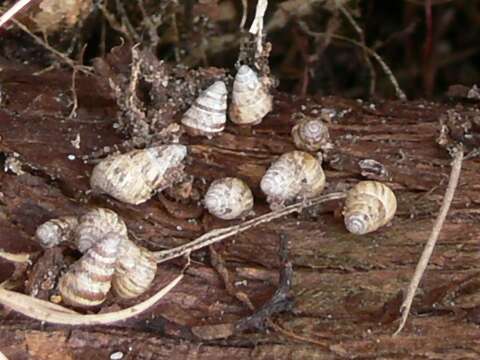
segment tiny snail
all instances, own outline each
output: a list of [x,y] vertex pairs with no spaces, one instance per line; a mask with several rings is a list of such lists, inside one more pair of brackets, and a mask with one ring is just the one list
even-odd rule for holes
[[52,219],[44,223],[37,228],[35,235],[38,240],[40,244],[43,248],[50,248],[58,245],[63,242],[68,242],[72,240],[74,232],[78,225],[78,219],[74,216],[65,216],[56,219]]
[[181,162],[185,157],[187,153],[187,149],[184,145],[175,144],[152,147],[142,150],[135,150],[125,154],[109,156],[94,167],[90,180],[91,187],[95,192],[105,193],[120,201],[135,205],[142,203],[150,199],[155,191],[159,192],[169,187],[183,176],[183,166]]
[[209,137],[209,138],[218,133],[223,131],[226,123],[227,95],[227,90],[224,81],[216,81],[215,83],[202,92],[191,106],[182,117],[181,122],[185,127],[187,133],[193,136],[197,136],[201,135]]
[[362,181],[353,187],[348,193],[343,211],[345,226],[349,232],[360,235],[372,232],[391,221],[396,211],[397,205],[396,197],[391,189],[387,186],[379,182],[373,181]]
[[244,216],[252,210],[254,201],[251,190],[245,182],[237,178],[229,177],[216,180],[211,184],[205,196],[204,201],[205,206],[211,214],[221,219],[230,220]]
[[298,149],[308,151],[328,150],[331,146],[328,128],[324,122],[319,118],[303,117],[293,128],[291,133],[295,145]]
[[296,151],[292,151],[281,156],[271,165],[262,179],[260,185],[261,189],[267,196],[267,201],[273,210],[297,199],[305,199],[317,195],[322,192],[325,186],[325,176],[320,163],[316,158],[306,152]]
[[232,122],[239,125],[256,125],[260,123],[266,114],[272,110],[273,105],[273,101],[266,82],[266,78],[260,80],[257,74],[251,68],[246,65],[242,65],[238,70],[234,81],[232,93],[232,100],[229,111],[229,115]]
[[92,247],[76,262],[71,267],[60,279],[58,288],[64,302],[70,305],[84,307],[96,306],[104,302],[111,286],[111,280],[114,273],[120,244],[122,240],[116,233],[108,233],[104,238]]

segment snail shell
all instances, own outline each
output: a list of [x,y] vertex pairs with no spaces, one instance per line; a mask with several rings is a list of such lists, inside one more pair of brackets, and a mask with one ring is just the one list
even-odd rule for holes
[[325,176],[320,163],[316,158],[306,152],[296,151],[292,151],[281,156],[271,165],[262,179],[260,185],[261,189],[267,196],[267,201],[272,209],[280,207],[286,203],[298,199],[305,199],[317,195],[322,192],[325,186]]
[[396,211],[397,205],[396,197],[391,189],[387,186],[379,182],[373,181],[363,181],[354,186],[348,193],[343,211],[345,226],[349,232],[360,235],[372,232],[391,221]]
[[192,105],[183,116],[181,121],[190,135],[195,136],[202,135],[210,137],[224,130],[226,120],[227,98],[227,89],[223,81],[217,81],[201,93]]
[[76,246],[82,252],[86,251],[97,243],[108,233],[116,233],[121,240],[120,248],[114,274],[112,285],[114,290],[119,297],[124,298],[131,298],[140,295],[148,289],[152,282],[155,276],[157,268],[155,259],[150,251],[144,248],[138,246],[128,239],[128,233],[126,225],[120,217],[114,212],[110,210],[102,208],[98,208],[90,211],[81,217],[79,221],[79,225],[76,230]]
[[72,240],[74,232],[78,225],[77,217],[73,216],[66,216],[55,219],[52,219],[44,223],[37,228],[35,235],[42,247],[46,248],[50,248],[58,245],[63,242],[67,242]]
[[176,145],[166,145],[154,147],[142,150],[135,150],[124,154],[111,156],[105,159],[95,166],[90,179],[90,183],[93,190],[98,192],[105,193],[120,201],[131,204],[137,205],[150,199],[154,191],[161,191],[180,179],[183,175],[183,166],[181,163],[185,157],[188,149],[183,145],[174,144]]
[[65,303],[75,306],[86,307],[95,306],[101,304],[106,298],[111,286],[111,282],[115,269],[120,244],[122,240],[116,233],[108,233],[103,239],[92,247],[60,278],[59,285],[59,290]]
[[272,110],[273,102],[265,81],[259,79],[257,74],[247,65],[242,65],[238,70],[234,81],[232,95],[232,100],[229,111],[230,120],[239,125],[256,125],[260,123],[266,114]]
[[310,151],[316,151],[325,149],[331,147],[328,128],[321,119],[306,117],[294,126],[291,133],[296,147],[301,150]]
[[245,182],[237,178],[229,177],[216,180],[211,184],[205,196],[204,201],[205,206],[211,214],[221,219],[230,220],[244,216],[253,208],[254,199],[251,190]]

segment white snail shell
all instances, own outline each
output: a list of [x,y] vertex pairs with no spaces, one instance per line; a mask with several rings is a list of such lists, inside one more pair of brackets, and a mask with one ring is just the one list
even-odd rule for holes
[[174,145],[166,145],[154,147],[142,150],[136,150],[120,155],[115,155],[108,157],[95,166],[90,179],[90,183],[93,190],[97,192],[105,193],[120,201],[127,203],[136,205],[144,202],[151,198],[155,191],[159,192],[170,186],[177,181],[183,176],[183,168],[182,161],[185,157],[187,153],[187,148],[183,145],[176,144]]
[[231,121],[239,125],[256,125],[260,123],[267,113],[271,111],[273,106],[273,100],[265,81],[259,79],[257,74],[251,68],[246,65],[242,65],[238,70],[234,81],[232,95],[232,101],[230,105],[229,114]]
[[217,81],[201,93],[192,105],[183,116],[181,121],[189,134],[195,136],[202,135],[210,137],[223,131],[225,127],[226,120],[227,100],[227,89],[223,81]]
[[44,223],[37,228],[35,235],[41,246],[45,248],[50,248],[58,245],[63,242],[67,242],[72,240],[74,232],[78,225],[78,221],[77,217],[73,216],[65,216],[56,219],[52,219]]
[[115,265],[119,251],[119,247],[122,240],[116,233],[108,233],[104,238],[92,247],[76,262],[71,267],[60,279],[59,284],[59,290],[65,303],[76,306],[87,307],[99,305],[105,300],[111,286],[111,280],[115,270]]
[[372,232],[391,221],[396,211],[397,203],[395,195],[389,187],[379,182],[373,181],[363,181],[356,185],[348,192],[343,212],[345,225],[349,232],[360,235]]
[[325,175],[319,161],[314,157],[306,152],[298,151],[292,151],[281,156],[271,165],[262,179],[260,185],[261,189],[267,196],[267,201],[272,209],[280,207],[291,201],[298,199],[305,199],[317,195],[322,192],[325,186]]
[[211,214],[221,219],[230,220],[245,216],[253,207],[254,200],[252,192],[246,183],[240,179],[231,177],[216,180],[211,184],[205,196],[204,201],[205,206]]
[[310,151],[316,151],[330,147],[331,147],[328,128],[322,120],[318,118],[305,117],[305,118],[295,125],[292,130],[292,136],[296,147],[301,150]]

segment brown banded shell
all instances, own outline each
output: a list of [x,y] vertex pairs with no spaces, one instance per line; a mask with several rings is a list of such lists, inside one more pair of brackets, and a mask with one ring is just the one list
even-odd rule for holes
[[310,151],[315,151],[327,149],[331,146],[328,128],[322,120],[318,118],[305,117],[293,127],[291,134],[296,147],[301,150]]
[[397,203],[395,195],[389,187],[379,182],[373,181],[363,181],[354,186],[348,193],[343,211],[345,226],[349,232],[360,235],[372,232],[391,221],[396,211]]
[[216,180],[211,184],[205,196],[204,201],[205,206],[211,214],[221,219],[230,220],[244,216],[252,210],[254,201],[252,192],[245,182],[237,178],[229,177]]
[[183,176],[183,167],[182,162],[187,153],[187,148],[183,145],[175,144],[154,147],[142,150],[135,150],[125,154],[109,156],[94,167],[90,180],[91,187],[94,191],[107,194],[120,201],[127,203],[136,205],[144,202],[151,198],[155,191],[159,192],[169,187]]
[[74,232],[78,225],[78,221],[77,217],[73,216],[65,216],[59,218],[50,220],[42,224],[36,229],[36,233],[35,235],[39,242],[42,247],[46,248],[50,248],[58,245],[63,242],[70,242],[73,238]]
[[143,247],[139,247],[129,240],[124,240],[121,245],[117,263],[112,281],[112,287],[116,295],[124,299],[128,299],[136,297],[144,293],[150,286],[154,279],[157,269],[156,261],[152,253]]
[[202,135],[210,137],[224,130],[226,121],[227,99],[227,89],[223,81],[217,81],[201,93],[192,105],[183,116],[181,121],[190,135],[195,136]]
[[234,81],[232,93],[232,100],[229,111],[229,116],[232,122],[239,125],[256,125],[260,123],[267,113],[271,111],[273,106],[273,100],[266,83],[266,79],[259,79],[257,73],[253,71],[248,65],[242,65],[238,70]]
[[59,290],[65,303],[75,306],[88,307],[99,305],[105,300],[111,286],[111,282],[115,269],[115,265],[119,251],[120,244],[122,240],[116,233],[108,233],[103,239],[92,247],[60,278],[59,285]]
[[325,176],[320,163],[316,158],[306,152],[296,151],[292,151],[281,156],[271,165],[263,177],[260,184],[261,189],[267,196],[267,201],[272,209],[282,206],[297,199],[304,199],[315,196],[322,192],[325,186]]

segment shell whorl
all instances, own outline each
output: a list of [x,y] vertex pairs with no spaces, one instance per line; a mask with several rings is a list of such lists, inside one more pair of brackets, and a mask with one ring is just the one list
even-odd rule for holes
[[391,221],[396,211],[397,205],[396,197],[391,189],[384,184],[374,181],[364,181],[359,183],[348,192],[343,212],[345,225],[349,232],[360,235],[372,232]]
[[243,216],[249,212],[253,207],[254,200],[252,192],[246,183],[237,178],[228,177],[216,180],[211,184],[205,196],[204,201],[205,206],[211,214],[221,219],[230,220]]
[[273,106],[273,100],[265,83],[260,80],[256,72],[246,65],[242,65],[238,70],[234,81],[232,93],[232,101],[230,107],[229,113],[231,121],[239,125],[256,125],[260,123],[267,113],[271,111]]
[[122,240],[117,233],[107,233],[103,239],[92,247],[75,263],[71,267],[60,279],[58,287],[65,303],[75,306],[87,307],[99,305],[105,300],[111,286],[111,280],[115,270],[115,265],[119,251],[120,244]]
[[174,144],[172,145],[164,145],[141,150],[136,150],[123,154],[110,156],[96,165],[92,172],[90,180],[91,187],[94,191],[107,194],[120,201],[131,204],[137,205],[150,199],[154,191],[161,191],[170,186],[182,176],[183,169],[182,160],[186,157],[187,150],[184,145]]
[[40,244],[44,248],[50,248],[58,245],[63,242],[70,242],[73,238],[74,232],[78,224],[77,217],[73,216],[64,216],[56,219],[52,219],[40,225],[36,230],[35,235]]
[[328,128],[321,119],[311,118],[304,118],[297,124],[293,127],[292,132],[292,136],[296,147],[302,150],[313,151],[317,151],[325,147],[328,147],[330,138],[329,135]]
[[80,217],[78,226],[75,231],[75,244],[80,252],[84,253],[93,246],[103,239],[107,233],[117,233],[121,239],[127,239],[128,235],[126,226],[122,219],[114,212],[108,209],[101,208],[97,208],[88,212]]
[[226,121],[227,99],[227,89],[223,81],[217,81],[200,94],[192,105],[183,116],[181,121],[182,123],[192,135],[202,135],[211,136],[224,130]]

